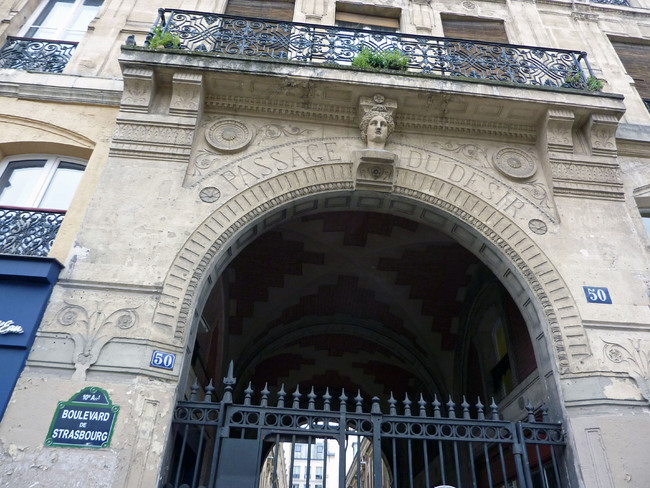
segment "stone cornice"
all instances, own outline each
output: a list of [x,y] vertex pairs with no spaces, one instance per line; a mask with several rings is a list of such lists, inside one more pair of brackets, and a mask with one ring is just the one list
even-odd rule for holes
[[123,84],[122,80],[104,78],[45,73],[36,73],[9,69],[0,71],[0,96],[29,100],[66,103],[73,103],[110,106],[119,106],[122,94]]

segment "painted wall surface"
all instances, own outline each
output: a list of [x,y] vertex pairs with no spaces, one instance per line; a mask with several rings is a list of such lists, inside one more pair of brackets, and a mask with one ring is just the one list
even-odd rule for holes
[[61,269],[61,264],[53,259],[0,256],[0,367],[3,373],[0,377],[0,422],[9,401],[15,385],[27,359],[51,292]]

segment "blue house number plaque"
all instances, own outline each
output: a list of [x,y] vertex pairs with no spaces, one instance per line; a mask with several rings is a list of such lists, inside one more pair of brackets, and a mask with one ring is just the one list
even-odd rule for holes
[[174,365],[175,361],[175,354],[171,353],[167,353],[162,351],[154,350],[152,356],[150,364],[153,367],[170,370],[173,370]]
[[612,304],[611,297],[609,293],[608,288],[604,287],[597,287],[585,286],[583,287],[585,294],[588,303],[593,303]]

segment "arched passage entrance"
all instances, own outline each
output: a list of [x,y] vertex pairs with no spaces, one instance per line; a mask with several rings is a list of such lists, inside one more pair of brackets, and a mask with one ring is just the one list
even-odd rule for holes
[[[188,377],[220,377],[229,359],[234,359],[239,380],[231,394],[243,400],[249,380],[258,390],[265,384],[313,386],[316,397],[330,392],[326,388],[362,391],[361,402],[370,405],[371,396],[387,399],[391,393],[419,392],[435,397],[469,392],[505,399],[509,417],[526,416],[522,398],[513,390],[526,379],[527,395],[558,405],[552,371],[558,371],[549,353],[548,321],[556,316],[542,286],[510,243],[483,223],[483,229],[506,252],[501,254],[490,239],[449,212],[436,210],[407,198],[388,198],[340,191],[314,196],[277,207],[251,225],[232,224],[230,236],[208,251],[205,256],[185,295],[196,302],[196,346],[191,367],[187,360]],[[499,340],[510,345],[523,339],[528,350],[527,364],[519,364],[521,357],[504,355]],[[483,306],[494,326],[486,329],[486,320],[476,320]],[[508,222],[510,241],[522,232]],[[180,320],[176,329],[179,338],[186,334]],[[480,340],[492,336],[493,348]],[[567,360],[556,350],[560,365]],[[504,366],[504,357],[515,363]],[[309,402],[304,390],[301,402]],[[495,358],[486,358],[492,348]]]

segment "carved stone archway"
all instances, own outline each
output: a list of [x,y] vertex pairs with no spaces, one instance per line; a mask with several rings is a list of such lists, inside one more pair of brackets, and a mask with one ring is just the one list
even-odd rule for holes
[[[168,330],[179,344],[187,341],[194,311],[204,303],[210,288],[206,283],[217,277],[224,265],[262,231],[295,216],[327,211],[357,209],[396,214],[436,228],[452,237],[482,260],[495,274],[508,290],[524,315],[539,359],[547,366],[539,371],[541,376],[554,371],[560,374],[581,370],[581,362],[590,356],[589,346],[573,299],[557,270],[531,236],[512,218],[477,193],[472,193],[456,183],[400,167],[392,194],[354,192],[350,164],[342,163],[298,169],[267,180],[240,193],[214,211],[192,234],[176,257],[164,282],[162,295],[154,317],[155,324]],[[548,343],[553,345],[554,362],[549,359]]]

